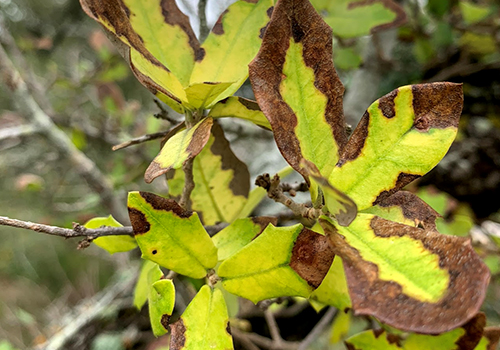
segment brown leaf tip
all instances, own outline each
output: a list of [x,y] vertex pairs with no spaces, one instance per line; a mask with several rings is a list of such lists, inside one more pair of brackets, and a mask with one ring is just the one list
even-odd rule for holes
[[130,220],[133,228],[134,234],[135,235],[145,234],[145,233],[149,232],[150,228],[150,224],[147,220],[145,214],[134,208],[128,207],[128,211]]
[[160,322],[163,327],[167,330],[168,330],[169,321],[171,316],[172,315],[167,314],[163,314],[161,317]]
[[182,317],[180,319],[173,324],[172,323],[171,329],[171,333],[170,344],[169,346],[170,350],[180,350],[184,348],[186,340],[185,334],[186,332],[186,328],[183,322],[183,321]]
[[181,218],[189,218],[193,212],[184,210],[175,200],[171,199],[167,199],[163,197],[147,192],[139,192],[142,198],[156,210],[159,210],[172,212],[176,215]]
[[292,256],[290,262],[290,267],[313,288],[319,287],[330,268],[335,256],[332,243],[330,239],[311,230],[304,228],[299,235],[292,250]]

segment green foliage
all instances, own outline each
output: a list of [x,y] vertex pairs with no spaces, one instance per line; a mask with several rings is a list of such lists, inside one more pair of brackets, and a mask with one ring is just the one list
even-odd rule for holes
[[[125,236],[110,236],[108,237],[100,237],[94,240],[93,239],[93,243],[112,254],[119,252],[124,252],[129,251],[137,247],[137,243],[133,237]],[[110,215],[106,218],[94,218],[88,221],[84,226],[87,228],[92,229],[99,228],[104,226],[115,227],[122,227],[122,225],[118,222]]]

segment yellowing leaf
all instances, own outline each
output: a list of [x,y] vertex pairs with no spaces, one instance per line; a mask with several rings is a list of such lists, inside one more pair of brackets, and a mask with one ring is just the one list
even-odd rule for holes
[[149,260],[144,260],[141,269],[138,280],[135,287],[134,292],[134,298],[133,303],[136,308],[140,310],[147,300],[149,295],[149,291],[152,284],[163,276],[163,273],[157,264]]
[[329,240],[324,236],[305,228],[301,224],[288,227],[275,227],[269,224],[264,232],[236,253],[228,258],[219,266],[218,275],[222,278],[222,282],[225,289],[232,293],[243,297],[255,302],[265,299],[282,296],[297,296],[308,297],[312,291],[320,285],[329,270],[334,256]]
[[150,288],[149,293],[149,315],[153,332],[156,337],[166,334],[168,330],[168,323],[173,311],[175,303],[175,289],[172,280],[168,279],[163,279],[153,283]]
[[373,331],[369,330],[356,334],[355,336],[351,337],[345,341],[348,350],[397,350],[402,348],[399,344],[399,337],[386,333],[382,330]]
[[491,14],[493,13],[493,8],[479,4],[475,4],[471,2],[465,0],[461,0],[459,3],[459,8],[463,19],[466,25],[471,25],[480,22]]
[[352,317],[350,312],[345,312],[340,309],[332,324],[332,331],[329,340],[331,344],[335,344],[339,342],[344,339],[349,331],[351,324],[351,319]]
[[269,122],[261,111],[260,108],[256,102],[240,97],[233,96],[218,102],[211,110],[208,116],[214,118],[234,117],[250,121],[258,125],[268,129],[271,129]]
[[213,122],[213,118],[205,118],[190,129],[186,129],[176,134],[167,140],[159,154],[150,165],[146,171],[144,176],[147,183],[151,183],[155,178],[168,172],[169,170],[181,168],[186,162],[200,153],[209,139]]
[[190,85],[185,91],[186,91],[187,98],[191,106],[195,107],[196,109],[205,108],[205,109],[210,108],[216,98],[233,83],[220,83],[212,82],[208,83],[206,82],[204,83],[199,83]]
[[267,30],[259,53],[249,67],[250,77],[257,101],[271,124],[277,145],[288,163],[302,175],[307,176],[299,165],[303,158],[313,162],[325,176],[331,172],[340,150],[347,140],[342,107],[342,97],[344,89],[333,67],[331,30],[323,21],[308,1],[281,0],[277,5]]
[[448,150],[455,137],[463,102],[461,85],[449,83],[434,83],[401,87],[378,100],[371,105],[361,120],[343,151],[339,161],[329,177],[330,183],[353,199],[360,211],[381,202],[413,180],[427,173],[441,160]]
[[196,350],[206,349],[229,350],[233,349],[233,345],[232,338],[230,334],[229,320],[225,301],[221,292],[219,289],[212,289],[205,284],[188,306],[179,320],[171,326],[170,350]]
[[[93,243],[112,254],[119,252],[124,252],[129,251],[137,247],[137,243],[133,237],[122,235],[124,236],[107,236],[99,237],[93,240]],[[117,222],[111,215],[107,217],[100,217],[94,218],[90,220],[84,225],[86,228],[93,229],[99,228],[103,226],[116,227],[120,227],[124,226]]]
[[136,239],[141,249],[143,258],[153,261],[164,267],[184,275],[194,278],[202,278],[206,276],[206,270],[214,267],[217,262],[217,250],[211,240],[200,221],[197,213],[188,212],[183,209],[173,200],[168,199],[146,192],[130,192],[128,198],[128,206],[130,218]]

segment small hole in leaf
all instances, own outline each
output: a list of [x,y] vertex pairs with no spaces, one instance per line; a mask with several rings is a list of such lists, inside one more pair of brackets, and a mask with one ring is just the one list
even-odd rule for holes
[[156,249],[152,251],[152,253],[153,255],[157,254],[157,250]]

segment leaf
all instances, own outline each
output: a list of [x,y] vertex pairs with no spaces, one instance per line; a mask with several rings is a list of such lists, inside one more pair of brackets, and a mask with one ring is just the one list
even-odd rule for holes
[[188,306],[179,320],[171,326],[170,350],[188,350],[209,349],[228,350],[233,349],[233,344],[230,329],[226,305],[221,291],[217,289],[212,289],[205,284]]
[[[218,222],[226,222],[230,223],[235,220],[247,201],[250,184],[250,177],[246,165],[237,158],[232,151],[220,125],[214,123],[211,136],[202,152],[194,159],[193,172],[195,187],[191,195],[192,209],[201,213],[204,225],[212,225]],[[170,195],[175,196],[181,193],[184,181],[183,173],[177,171],[174,176],[169,182]]]
[[304,158],[316,164],[322,175],[328,175],[333,168],[340,150],[347,140],[342,105],[343,86],[338,77],[333,66],[331,29],[326,25],[307,0],[280,0],[277,5],[265,34],[262,46],[257,56],[249,66],[249,76],[258,102],[271,125],[277,145],[288,163],[297,171],[307,177],[299,162]]
[[407,331],[434,334],[448,331],[466,322],[476,314],[484,298],[490,275],[488,269],[474,251],[469,240],[458,237],[442,235],[435,231],[421,229],[389,221],[373,215],[360,213],[350,226],[346,228],[321,218],[320,222],[327,235],[332,239],[335,249],[335,253],[343,258],[347,281],[355,315],[372,315],[391,326]]
[[209,117],[216,118],[232,117],[251,121],[257,125],[261,126],[270,130],[271,128],[269,122],[261,111],[260,108],[256,102],[240,97],[232,96],[220,101],[213,107],[208,115]]
[[136,239],[142,252],[142,257],[155,262],[164,267],[184,275],[194,278],[202,278],[206,276],[206,270],[215,267],[217,260],[217,250],[201,223],[197,213],[188,212],[181,208],[174,200],[168,199],[146,192],[129,192],[128,201],[129,214]]
[[500,339],[500,328],[498,327],[486,327],[484,330],[483,336],[480,341],[475,350],[495,350],[498,348],[498,344]]
[[463,19],[466,25],[471,25],[480,22],[494,12],[493,9],[487,6],[472,3],[464,0],[459,0],[459,8]]
[[[99,237],[93,240],[93,243],[112,254],[119,252],[126,252],[131,250],[137,247],[136,241],[133,237],[122,235],[118,236],[107,236]],[[97,217],[92,219],[85,223],[84,227],[91,229],[99,228],[104,226],[115,227],[121,227],[123,226],[111,216],[105,217]]]
[[147,49],[141,37],[134,29],[127,14],[128,12],[123,2],[119,0],[80,0],[82,7],[89,17],[97,21],[109,32],[116,38],[115,41],[121,54],[123,55],[130,65],[132,70],[140,82],[153,93],[179,113],[183,113],[185,108],[181,105],[187,99],[182,85],[175,75]]
[[348,70],[355,69],[359,68],[363,60],[361,56],[354,47],[338,47],[334,52],[333,60],[336,68],[343,70]]
[[149,295],[149,291],[152,283],[159,280],[163,275],[163,273],[160,268],[157,264],[149,260],[144,260],[141,269],[138,280],[135,287],[134,292],[134,297],[133,304],[139,311],[147,301]]
[[218,250],[218,255],[219,261],[223,261],[241,249],[262,233],[262,232],[267,226],[269,224],[277,225],[277,217],[254,217],[252,218],[244,218],[238,219],[211,238]]
[[185,91],[186,91],[187,98],[191,106],[195,107],[196,109],[209,108],[215,101],[218,96],[230,86],[233,84],[231,83],[220,83],[207,82],[203,83],[199,83],[190,85]]
[[344,339],[347,335],[349,331],[351,324],[351,319],[352,317],[350,312],[342,312],[340,309],[332,324],[332,331],[329,340],[330,344],[335,344],[339,342]]
[[199,154],[208,142],[213,122],[213,118],[205,118],[190,129],[186,129],[172,136],[163,146],[159,154],[152,162],[146,171],[144,177],[146,182],[151,183],[157,177],[166,173],[171,169],[177,169],[182,167],[186,162]]
[[336,219],[340,225],[347,226],[354,220],[357,214],[357,207],[353,200],[330,184],[326,178],[322,177],[317,167],[313,163],[306,160],[302,160],[301,165],[305,170],[305,173],[309,176],[311,181],[317,184],[321,188],[326,206],[328,210]]
[[220,17],[202,46],[205,55],[195,63],[191,78],[191,84],[209,82],[232,83],[232,86],[215,99],[220,100],[233,94],[241,86],[248,76],[247,65],[255,56],[262,42],[262,34],[268,22],[272,12],[273,0],[240,0],[231,5]]
[[363,213],[372,214],[387,220],[398,222],[407,225],[417,227],[422,227],[429,230],[436,230],[436,220],[440,215],[423,200],[413,193],[405,191],[399,191],[384,200],[377,205],[364,210]]
[[268,225],[264,232],[243,248],[219,265],[218,275],[222,278],[222,283],[225,289],[231,293],[247,298],[255,303],[261,300],[281,296],[300,296],[307,297],[321,284],[331,265],[334,257],[330,241],[324,236],[298,225],[286,227],[276,227],[272,225]]
[[348,350],[392,350],[403,349],[399,344],[400,340],[397,336],[390,334],[385,333],[385,330],[379,329],[374,331],[370,330],[359,333],[345,341],[345,344]]
[[454,140],[463,103],[462,88],[460,84],[446,83],[434,83],[400,87],[375,102],[368,108],[343,151],[339,161],[329,177],[329,182],[354,200],[360,210],[376,205],[415,179],[427,173],[441,160]]
[[149,291],[149,315],[152,329],[155,336],[158,337],[167,333],[169,320],[173,312],[175,301],[175,288],[171,279],[163,279],[153,283]]
[[332,27],[334,35],[344,38],[351,38],[366,35],[390,28],[398,27],[406,22],[406,16],[402,7],[392,0],[312,0],[313,5],[322,13],[326,12],[324,19],[327,24]]

